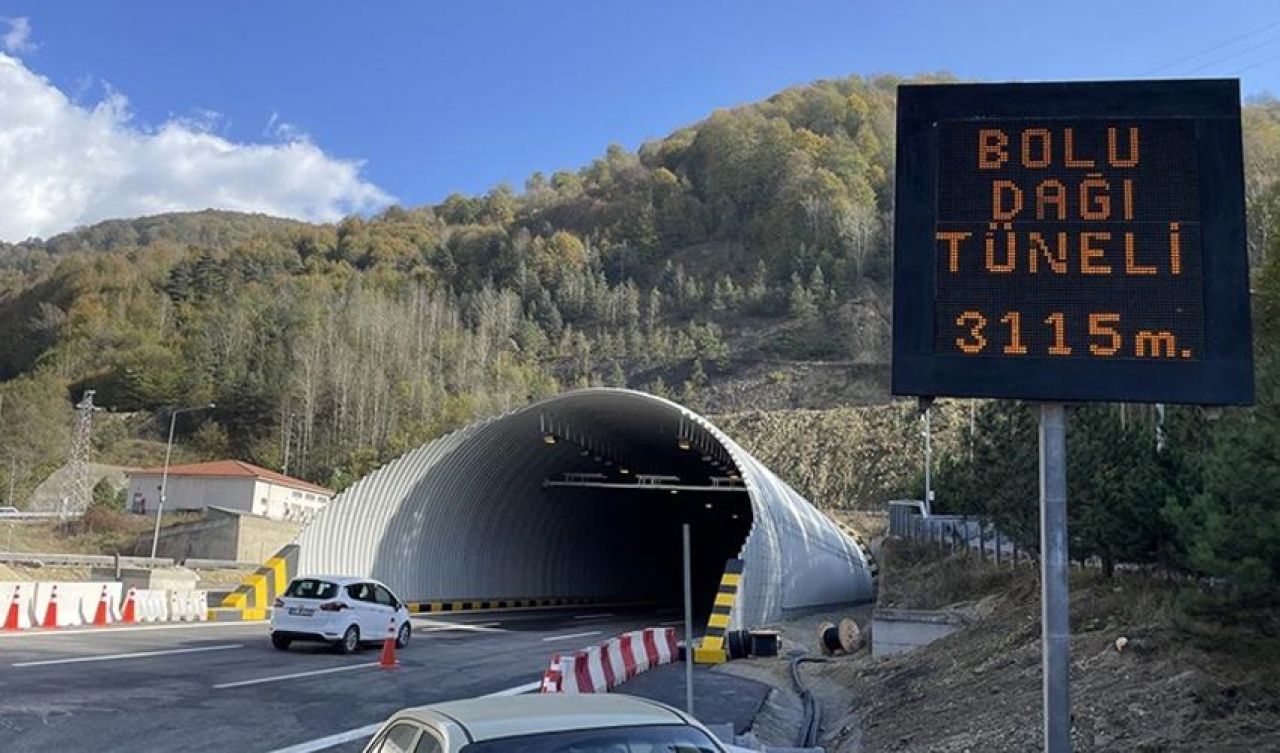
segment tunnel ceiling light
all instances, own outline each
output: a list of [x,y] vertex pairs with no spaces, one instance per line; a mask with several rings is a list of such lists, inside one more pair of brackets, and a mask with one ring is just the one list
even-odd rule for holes
[[579,452],[580,457],[586,457],[590,455],[590,451],[585,449],[584,449]]
[[676,495],[678,494],[678,490],[673,489],[669,491],[672,495]]
[[619,473],[620,473],[625,475],[630,473],[629,469],[625,467],[619,467]]
[[710,462],[712,459],[710,455],[709,454],[705,454],[700,458],[705,462]]
[[682,450],[689,450],[691,446],[690,440],[684,437],[680,437],[678,440],[678,447]]
[[709,502],[705,503],[704,507],[707,509],[713,509],[713,504]]
[[545,433],[542,438],[543,442],[548,445],[552,445],[556,444],[556,438],[554,434],[549,433]]
[[735,520],[739,519],[739,515],[736,513],[735,513],[731,515],[731,518]]

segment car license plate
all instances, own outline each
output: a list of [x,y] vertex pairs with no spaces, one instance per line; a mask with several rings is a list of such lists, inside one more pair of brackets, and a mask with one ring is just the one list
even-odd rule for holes
[[310,608],[292,607],[288,611],[289,615],[300,616],[313,616],[315,610]]

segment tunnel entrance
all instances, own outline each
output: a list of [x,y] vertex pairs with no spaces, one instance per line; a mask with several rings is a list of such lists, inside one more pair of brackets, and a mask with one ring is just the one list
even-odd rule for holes
[[367,575],[382,580],[410,602],[575,599],[654,603],[679,609],[683,604],[681,529],[686,521],[691,526],[694,608],[703,620],[709,612],[728,558],[746,561],[740,604],[750,602],[749,624],[757,624],[791,607],[870,598],[871,580],[855,547],[820,513],[705,420],[664,399],[627,390],[589,389],[559,395],[495,419],[475,424],[416,449],[361,480],[337,497],[300,536],[299,570],[306,574]]

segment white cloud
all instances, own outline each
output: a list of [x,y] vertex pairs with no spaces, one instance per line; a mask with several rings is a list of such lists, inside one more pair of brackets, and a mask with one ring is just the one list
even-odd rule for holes
[[38,45],[30,41],[31,29],[28,17],[0,17],[0,21],[8,24],[10,28],[7,32],[0,36],[0,46],[9,53],[18,54],[26,52],[32,52],[38,49]]
[[[221,116],[200,110],[196,117],[174,118],[153,129],[133,124],[126,97],[110,89],[101,101],[91,106],[78,104],[15,58],[0,52],[0,210],[0,240],[15,241],[34,236],[44,237],[104,219],[210,208],[258,212],[313,221],[333,221],[349,213],[369,211],[389,204],[395,199],[361,177],[362,162],[332,158],[304,136],[265,144],[237,143],[213,132]],[[302,132],[277,127],[277,136]]]

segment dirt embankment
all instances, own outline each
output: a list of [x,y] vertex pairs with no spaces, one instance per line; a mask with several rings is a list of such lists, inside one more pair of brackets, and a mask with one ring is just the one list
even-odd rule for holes
[[[1123,752],[1280,751],[1280,618],[1274,609],[1245,610],[1205,605],[1203,596],[1188,595],[1184,587],[1137,575],[1108,580],[1093,572],[1072,573],[1072,692],[1075,751]],[[916,546],[895,542],[886,547],[881,602],[884,606],[918,609],[954,607],[975,620],[969,628],[912,654],[873,660],[866,651],[813,668],[812,672],[852,692],[854,701],[843,712],[824,717],[828,751],[952,753],[1041,750],[1041,676],[1039,589],[1036,569],[1025,566],[999,569],[964,555],[942,558]],[[1122,652],[1115,645],[1121,636],[1129,641]]]

